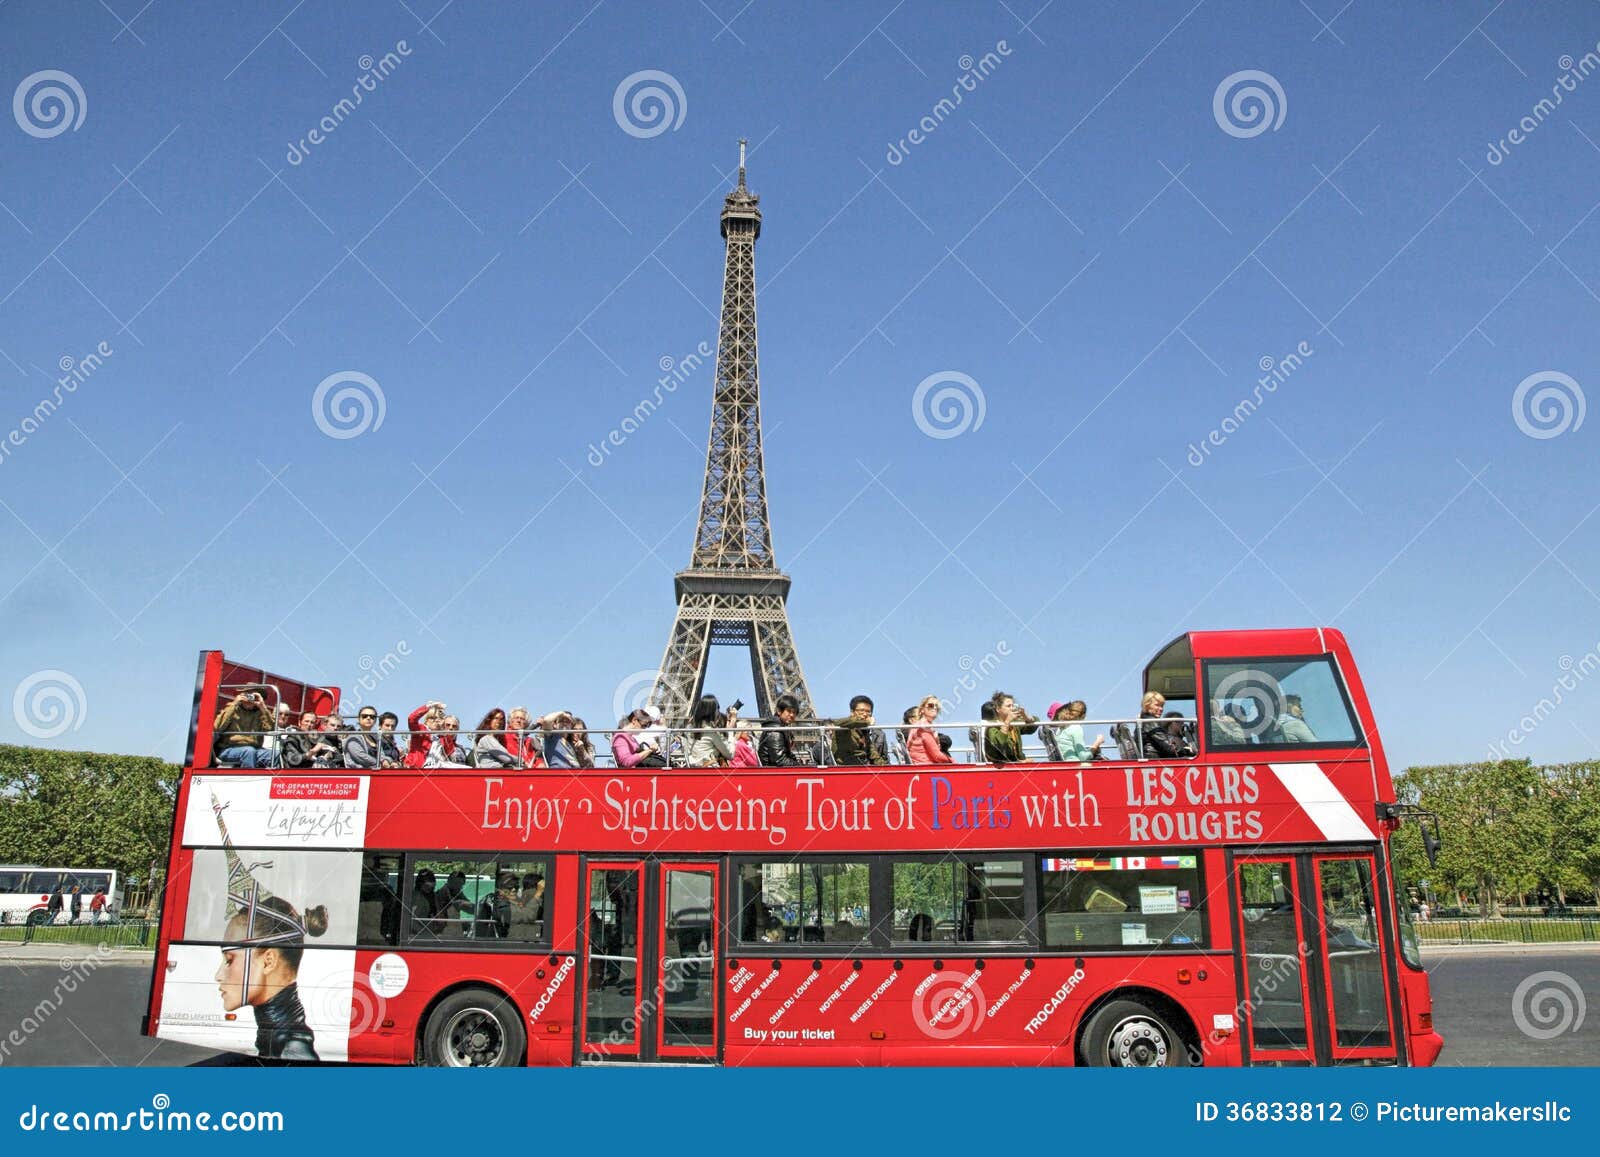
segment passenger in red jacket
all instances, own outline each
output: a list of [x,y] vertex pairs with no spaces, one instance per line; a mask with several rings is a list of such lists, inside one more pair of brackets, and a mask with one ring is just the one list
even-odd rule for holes
[[414,769],[423,767],[434,739],[433,731],[442,725],[445,705],[439,701],[429,701],[412,712],[408,717],[409,738],[408,750],[404,760],[405,767]]
[[937,696],[929,695],[924,698],[919,705],[915,724],[909,734],[907,746],[909,761],[912,765],[953,763],[952,757],[943,750],[933,726],[941,710],[940,702]]

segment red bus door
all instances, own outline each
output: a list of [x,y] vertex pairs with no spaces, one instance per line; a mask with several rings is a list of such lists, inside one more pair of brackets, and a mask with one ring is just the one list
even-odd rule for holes
[[1250,1062],[1328,1065],[1365,1062],[1394,1063],[1397,1058],[1394,1028],[1395,997],[1376,888],[1375,862],[1371,852],[1245,856],[1234,857],[1235,913],[1241,956],[1241,1023]]
[[714,1060],[718,1054],[718,994],[719,867],[713,862],[667,863],[643,860],[611,861],[591,860],[585,865],[582,1012],[579,1037],[580,1061],[683,1062]]

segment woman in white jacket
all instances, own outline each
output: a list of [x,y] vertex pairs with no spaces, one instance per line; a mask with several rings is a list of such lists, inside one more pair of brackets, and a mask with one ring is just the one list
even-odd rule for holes
[[733,758],[733,749],[726,729],[732,726],[736,714],[732,711],[724,713],[717,698],[713,694],[701,697],[691,718],[690,730],[693,737],[689,750],[688,762],[691,767],[728,766]]

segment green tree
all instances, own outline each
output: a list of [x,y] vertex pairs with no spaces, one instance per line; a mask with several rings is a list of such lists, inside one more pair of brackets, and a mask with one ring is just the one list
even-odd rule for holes
[[147,880],[153,865],[165,868],[172,826],[179,767],[155,758],[53,750],[0,745],[0,861],[91,868],[112,868]]

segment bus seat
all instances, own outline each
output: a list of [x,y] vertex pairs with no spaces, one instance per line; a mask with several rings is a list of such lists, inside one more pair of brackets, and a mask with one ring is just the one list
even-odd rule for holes
[[1128,761],[1136,761],[1140,758],[1137,740],[1134,735],[1130,724],[1123,722],[1113,726],[1111,730],[1112,737],[1117,744],[1121,758]]

